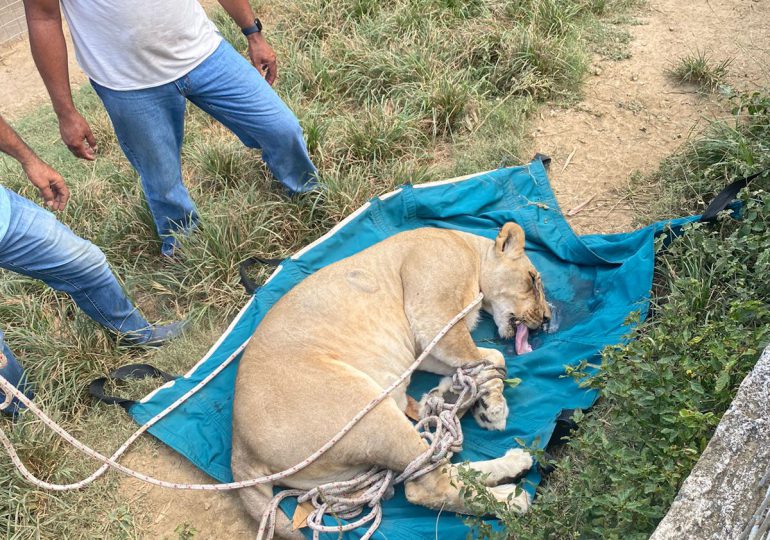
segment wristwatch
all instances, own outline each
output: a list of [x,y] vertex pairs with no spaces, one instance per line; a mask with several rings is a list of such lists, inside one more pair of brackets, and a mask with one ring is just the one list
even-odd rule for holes
[[252,34],[261,32],[263,27],[261,22],[258,18],[254,18],[254,25],[244,28],[241,30],[244,36],[248,36]]

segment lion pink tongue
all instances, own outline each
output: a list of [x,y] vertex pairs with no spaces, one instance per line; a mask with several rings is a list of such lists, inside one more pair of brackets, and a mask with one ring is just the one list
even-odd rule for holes
[[528,342],[528,337],[529,331],[527,326],[523,323],[519,323],[516,328],[515,343],[515,348],[517,355],[525,353],[532,352],[532,348]]

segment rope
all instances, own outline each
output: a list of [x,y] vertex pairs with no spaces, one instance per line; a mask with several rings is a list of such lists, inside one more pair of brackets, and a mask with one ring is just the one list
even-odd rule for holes
[[[473,372],[477,375],[492,366],[481,364],[460,369],[454,376],[460,398],[452,405],[442,405],[442,410],[422,419],[416,426],[429,445],[429,449],[415,460],[401,475],[394,479],[392,471],[370,471],[351,481],[328,484],[307,492],[299,490],[286,490],[273,499],[267,509],[270,527],[268,538],[272,538],[278,502],[289,496],[299,496],[301,501],[312,500],[316,509],[307,520],[316,537],[319,532],[346,531],[372,521],[372,525],[364,538],[369,539],[381,521],[382,513],[379,501],[392,492],[392,484],[418,477],[441,465],[462,446],[462,433],[456,413],[460,402],[465,404],[479,396],[479,384],[473,380]],[[248,341],[241,345],[233,354],[190,390],[138,429],[111,457],[107,457],[78,440],[42,411],[25,395],[0,374],[0,387],[7,400],[9,395],[14,396],[47,426],[78,450],[104,464],[84,480],[68,484],[49,483],[38,478],[26,468],[8,437],[0,426],[0,442],[23,477],[37,487],[48,490],[61,491],[80,489],[91,483],[111,468],[150,484],[171,489],[209,491],[222,491],[246,488],[287,478],[312,464],[347,434],[364,416],[385,399],[414,372],[442,338],[482,300],[483,294],[479,293],[477,297],[445,325],[404,373],[358,413],[333,437],[306,459],[287,469],[270,475],[242,481],[216,484],[183,484],[158,479],[126,467],[117,461],[138,437],[192,396],[223,370],[246,346]],[[359,514],[364,503],[373,507],[371,512],[354,523],[329,528],[321,524],[322,517],[327,511],[345,519]],[[356,497],[344,496],[363,489],[364,493]],[[258,538],[262,537],[266,526],[264,518]],[[354,506],[354,501],[365,501],[362,505]],[[454,418],[448,411],[455,411]],[[434,397],[437,406],[439,397]],[[431,427],[435,432],[425,430]]]
[[[415,427],[429,447],[411,462],[401,474],[396,477],[394,471],[374,467],[350,480],[328,483],[307,491],[294,489],[281,492],[274,497],[264,511],[256,540],[270,539],[274,537],[278,507],[284,498],[296,497],[299,504],[310,501],[315,509],[307,517],[307,525],[313,532],[313,539],[318,540],[322,532],[344,533],[371,523],[361,540],[368,540],[378,528],[382,517],[381,502],[392,496],[394,485],[421,477],[447,462],[454,454],[462,449],[463,436],[459,412],[464,410],[489,391],[483,385],[496,378],[501,379],[505,376],[505,370],[487,363],[480,363],[457,369],[452,378],[451,392],[459,396],[451,403],[447,403],[442,396],[432,395],[428,397],[423,408],[422,417]],[[332,526],[323,525],[323,518],[327,515],[346,520],[357,518],[354,522]],[[370,508],[368,513],[358,518],[366,507]]]

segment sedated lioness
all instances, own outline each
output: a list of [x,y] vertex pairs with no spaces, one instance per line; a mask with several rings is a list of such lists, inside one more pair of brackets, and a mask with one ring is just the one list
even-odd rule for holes
[[[515,223],[505,223],[495,241],[462,232],[429,228],[400,233],[359,253],[318,270],[287,293],[272,307],[256,330],[239,364],[234,397],[232,470],[235,480],[244,480],[281,471],[299,463],[329,440],[345,423],[403,373],[446,323],[483,291],[483,304],[450,330],[421,365],[421,369],[446,376],[460,366],[486,361],[504,367],[504,358],[498,350],[477,347],[470,336],[481,307],[492,315],[502,338],[517,338],[517,349],[526,341],[527,329],[536,329],[551,317],[539,274],[524,253],[524,231]],[[407,381],[376,407],[336,445],[312,465],[279,483],[290,488],[310,489],[324,483],[346,480],[375,466],[399,472],[428,448],[405,415]],[[449,464],[406,484],[406,495],[411,503],[468,514],[454,466]],[[529,454],[517,448],[498,459],[468,464],[485,474],[489,491],[502,502],[516,492],[513,484],[497,485],[528,470],[533,463]],[[475,420],[488,429],[504,429],[508,412],[500,379],[492,379],[488,394],[474,407]],[[249,513],[258,520],[272,495],[272,485],[239,490]],[[276,535],[286,538],[304,538],[282,513],[277,520]],[[524,512],[530,504],[526,492],[510,497],[510,504]]]

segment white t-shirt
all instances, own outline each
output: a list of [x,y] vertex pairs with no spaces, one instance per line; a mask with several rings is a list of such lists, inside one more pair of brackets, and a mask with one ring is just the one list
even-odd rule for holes
[[61,6],[74,41],[77,60],[84,72],[99,85],[115,90],[134,90],[158,86],[180,78],[202,63],[218,46],[222,39],[197,0],[61,0]]

